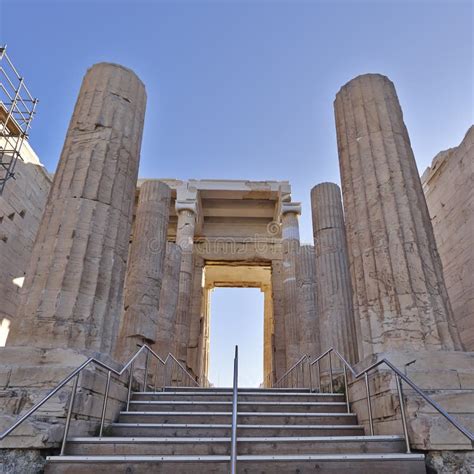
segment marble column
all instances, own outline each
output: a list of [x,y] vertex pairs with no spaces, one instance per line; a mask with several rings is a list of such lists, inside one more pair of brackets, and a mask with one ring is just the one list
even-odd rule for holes
[[296,268],[297,300],[298,325],[299,339],[299,351],[301,355],[305,354],[314,357],[321,354],[321,350],[319,338],[319,317],[317,309],[316,278],[316,265],[315,250],[312,245],[302,245],[297,255]]
[[182,254],[180,270],[179,291],[176,327],[175,356],[182,362],[186,362],[187,358],[187,351],[190,328],[191,300],[193,274],[194,266],[193,250],[194,246],[194,236],[196,221],[196,202],[184,203],[176,201],[176,208],[178,216],[176,244],[182,249]]
[[158,316],[165,258],[171,194],[171,190],[165,183],[150,180],[143,183],[140,188],[126,278],[124,296],[124,310],[116,356],[120,360],[126,360],[137,351],[140,345],[154,343],[157,332]]
[[299,349],[299,342],[297,304],[296,265],[296,260],[299,249],[299,228],[298,217],[301,212],[301,207],[299,203],[286,202],[282,204],[281,214],[282,230],[283,262],[282,270],[283,276],[283,291],[284,299],[286,350],[286,364],[287,368],[291,367],[301,356]]
[[315,253],[317,298],[320,334],[321,353],[332,347],[337,350],[350,362],[355,363],[358,357],[356,332],[352,301],[352,294],[346,240],[344,218],[340,189],[335,183],[323,183],[314,187],[311,191],[311,199]]
[[272,292],[271,285],[263,285],[261,290],[264,294],[264,382],[266,387],[271,387],[275,380],[273,359],[274,357],[274,328],[273,307]]
[[283,264],[281,260],[276,260],[272,260],[272,274],[271,279],[273,307],[274,337],[274,355],[273,357],[275,377],[277,380],[283,375],[286,370],[286,349],[285,326],[284,298],[283,289]]
[[182,253],[180,246],[168,241],[166,249],[166,255],[163,275],[163,279],[160,297],[157,328],[153,349],[163,358],[167,356],[169,352],[173,353],[176,329],[176,320],[178,299],[181,258]]
[[131,70],[115,64],[99,63],[90,68],[84,78],[69,126],[61,156],[34,246],[23,290],[24,297],[9,338],[9,345],[88,350],[111,354],[116,340],[123,299],[123,290],[131,227],[146,101],[145,86]]
[[199,341],[203,320],[203,295],[204,291],[203,284],[203,279],[204,259],[198,255],[195,255],[193,261],[194,268],[192,280],[192,289],[190,305],[190,312],[189,333],[187,353],[187,363],[194,375],[199,375],[200,364],[199,349]]
[[210,305],[212,286],[207,285],[203,288],[202,301],[202,311],[199,340],[198,352],[199,356],[199,367],[198,371],[200,383],[207,384],[209,372],[210,338]]
[[354,308],[358,324],[360,357],[388,350],[452,350],[461,348],[458,331],[455,325],[443,278],[442,269],[418,172],[402,112],[393,83],[387,77],[377,74],[367,74],[351,80],[338,92],[335,102],[336,127],[345,210],[350,267],[354,294]]

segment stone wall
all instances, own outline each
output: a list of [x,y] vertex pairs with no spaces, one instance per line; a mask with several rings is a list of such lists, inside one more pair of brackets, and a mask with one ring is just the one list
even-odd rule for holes
[[431,166],[427,168],[422,177],[423,187],[439,253],[441,258],[446,285],[454,315],[465,351],[474,351],[474,197],[474,125],[466,133],[462,142],[459,146],[439,153],[434,159]]
[[[474,353],[451,351],[392,351],[367,358],[355,366],[357,372],[384,358],[391,362],[446,411],[466,428],[473,431],[474,427],[474,417],[471,410],[474,405]],[[470,442],[459,431],[431,406],[427,403],[406,384],[402,383],[408,426],[409,437],[412,448],[422,450],[464,450],[470,448]],[[384,435],[403,434],[400,411],[400,405],[394,373],[383,364],[369,374],[369,386],[375,435]],[[352,411],[357,413],[359,423],[365,426],[366,434],[370,434],[369,427],[366,390],[363,376],[355,380],[349,377],[349,397]]]
[[[6,322],[2,326],[6,332],[2,335],[0,329],[0,345],[4,345],[7,334],[6,330],[15,317],[19,301],[19,285],[22,285],[34,242],[51,184],[51,179],[29,145],[25,144],[22,151],[22,159],[17,161],[15,172],[15,179],[8,181],[0,200],[0,325],[6,317]],[[13,283],[13,279],[21,279],[16,280],[17,284]]]

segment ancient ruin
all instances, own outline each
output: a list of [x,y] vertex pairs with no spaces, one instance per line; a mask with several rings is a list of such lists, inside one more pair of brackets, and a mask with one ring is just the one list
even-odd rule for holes
[[[102,62],[91,67],[84,77],[57,169],[51,179],[26,141],[21,147],[15,181],[6,181],[0,200],[0,338],[1,428],[0,461],[13,472],[41,472],[47,454],[46,472],[145,472],[158,467],[161,472],[230,472],[242,463],[242,472],[314,472],[315,461],[324,472],[424,472],[425,462],[435,469],[468,469],[473,462],[474,394],[473,166],[474,154],[472,127],[459,147],[440,153],[421,181],[394,86],[387,77],[372,73],[352,79],[337,93],[334,104],[342,190],[334,183],[319,183],[316,170],[311,198],[314,245],[301,245],[299,233],[300,203],[294,202],[289,181],[269,181],[137,178],[146,100],[145,85],[129,68]],[[208,385],[212,289],[222,287],[259,288],[264,295],[264,370],[261,389],[214,389]],[[14,115],[0,115],[3,133],[11,133]],[[14,424],[30,408],[31,414]]]

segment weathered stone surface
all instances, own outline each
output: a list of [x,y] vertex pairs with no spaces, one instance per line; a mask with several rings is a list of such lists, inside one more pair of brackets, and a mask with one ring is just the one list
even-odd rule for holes
[[168,242],[166,248],[166,254],[162,287],[161,290],[157,329],[155,338],[155,342],[151,347],[163,358],[167,357],[168,353],[173,351],[174,346],[176,317],[179,288],[179,280],[181,260],[181,248],[174,243]]
[[117,335],[123,288],[144,118],[146,96],[144,86],[132,71],[114,64],[100,63],[90,68],[84,78],[33,250],[23,292],[24,300],[19,310],[18,324],[13,324],[9,345],[32,345],[45,348],[65,347],[111,353]]
[[[450,351],[401,351],[397,350],[368,357],[355,366],[357,371],[367,367],[377,361],[385,358],[406,375],[423,390],[440,406],[469,430],[474,431],[474,415],[471,410],[474,405],[474,390],[460,386],[461,374],[474,374],[474,353]],[[409,386],[403,382],[402,384],[411,446],[415,449],[428,450],[438,449],[459,450],[468,449],[470,444],[467,438],[461,433],[430,405],[426,402]],[[371,395],[371,403],[375,430],[375,434],[403,434],[398,393],[394,373],[383,364],[369,375],[369,387]],[[369,430],[365,381],[361,378],[356,381],[351,381],[349,385],[351,408],[358,416],[359,422]]]
[[[340,192],[339,187],[333,183],[323,183],[314,187],[311,192],[311,197],[315,251],[317,295],[321,348],[321,353],[332,347],[337,350],[350,362],[355,362],[358,356],[357,341],[352,300],[352,292],[346,241],[344,218]],[[334,357],[336,366],[341,365]]]
[[274,312],[271,285],[264,285],[261,289],[264,294],[264,377],[264,383],[266,387],[271,387],[274,382],[276,381],[274,367],[274,340],[275,336],[274,331],[274,320],[273,316]]
[[15,318],[19,304],[19,292],[29,261],[43,211],[51,184],[51,179],[26,141],[22,148],[22,159],[18,160],[15,169],[15,179],[9,181],[0,197],[0,346],[4,345],[7,337],[7,328]]
[[[68,349],[48,349],[6,347],[0,349],[2,364],[9,369],[9,378],[0,392],[0,433],[14,424],[19,417],[50,392],[57,384],[85,361],[87,357],[77,351]],[[49,400],[0,443],[1,448],[46,448],[57,447],[62,440],[65,418],[71,392],[71,382]],[[71,426],[70,435],[93,435],[100,419],[106,382],[106,372],[91,364],[80,375],[76,397],[73,410],[74,422]],[[122,407],[127,395],[127,390],[124,384],[127,380],[125,376],[119,380],[113,377],[109,393],[109,399],[106,416],[107,423],[115,419]],[[105,358],[104,361],[113,367],[118,368],[113,360]]]
[[316,260],[314,247],[310,245],[301,245],[297,255],[296,266],[297,300],[299,341],[300,347],[299,351],[301,355],[306,354],[314,357],[321,353],[319,334],[320,321],[317,309],[316,280]]
[[198,351],[199,347],[199,337],[202,329],[203,317],[203,276],[204,262],[202,258],[198,256],[194,256],[193,261],[194,266],[192,280],[192,292],[190,304],[190,313],[189,334],[187,352],[187,363],[191,370],[191,371],[195,376],[200,374],[200,364]]
[[471,451],[431,451],[427,453],[425,461],[429,474],[471,474],[474,470],[474,451],[470,450]]
[[357,327],[360,358],[389,349],[419,350],[426,349],[461,349],[460,341],[451,310],[442,273],[442,269],[428,212],[403,116],[393,84],[385,76],[369,74],[354,79],[341,88],[336,97],[335,108],[337,134],[345,212],[350,265],[354,296],[353,300]]
[[196,218],[196,213],[194,209],[186,207],[177,209],[178,216],[176,244],[180,246],[182,253],[180,270],[179,291],[177,311],[176,330],[176,337],[174,354],[181,362],[186,362],[190,327],[191,311],[191,296],[193,287],[192,283],[194,267],[193,249]]
[[117,359],[125,361],[137,350],[138,345],[155,342],[158,327],[159,311],[167,237],[171,191],[167,185],[160,181],[146,181],[141,185],[137,207],[125,284],[124,305],[124,310],[118,345]]
[[46,461],[46,456],[51,454],[44,450],[34,449],[0,449],[0,473],[3,474],[22,473],[27,474],[37,474],[44,472],[44,468]]
[[272,295],[274,314],[273,312],[274,326],[274,368],[275,376],[277,380],[283,375],[286,370],[286,346],[285,323],[283,284],[283,272],[282,268],[283,264],[281,260],[272,260]]
[[298,361],[301,356],[299,343],[300,335],[298,331],[297,295],[296,274],[296,261],[300,246],[298,216],[301,212],[301,208],[299,204],[295,203],[283,203],[281,220],[282,224],[282,237],[283,255],[282,264],[283,284],[284,306],[285,317],[284,321],[285,325],[286,363],[287,369]]
[[439,153],[434,159],[431,166],[425,172],[422,177],[423,186],[439,253],[443,266],[443,272],[456,324],[465,350],[474,351],[474,192],[474,126],[471,126],[459,146]]

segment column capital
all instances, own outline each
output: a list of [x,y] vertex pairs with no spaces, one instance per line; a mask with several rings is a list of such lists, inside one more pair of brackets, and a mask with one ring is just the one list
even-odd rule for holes
[[281,214],[282,216],[289,213],[293,213],[299,215],[301,215],[301,203],[297,202],[282,202],[281,205]]
[[196,200],[176,200],[175,205],[175,209],[177,214],[178,214],[182,211],[189,211],[197,215],[197,208],[198,208]]

